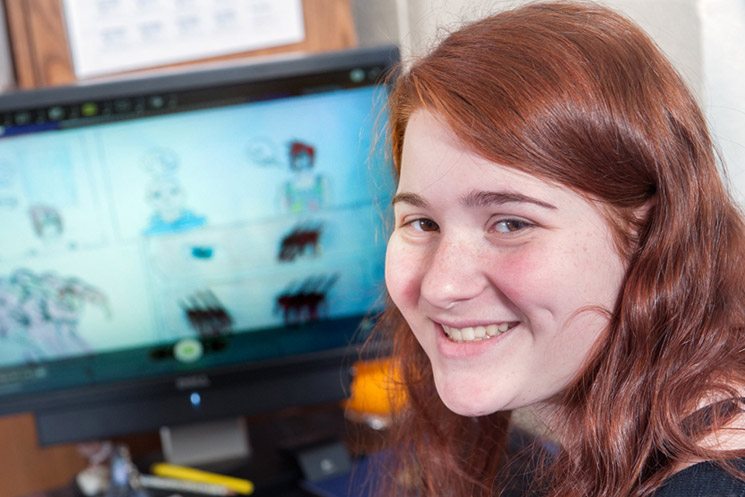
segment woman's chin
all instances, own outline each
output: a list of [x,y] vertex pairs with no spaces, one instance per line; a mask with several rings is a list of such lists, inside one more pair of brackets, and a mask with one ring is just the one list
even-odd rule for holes
[[484,392],[470,392],[459,389],[451,390],[446,387],[442,388],[438,386],[438,393],[445,406],[451,411],[459,415],[469,417],[476,417],[488,415],[502,411],[509,411],[520,406],[513,406],[512,399],[493,397]]

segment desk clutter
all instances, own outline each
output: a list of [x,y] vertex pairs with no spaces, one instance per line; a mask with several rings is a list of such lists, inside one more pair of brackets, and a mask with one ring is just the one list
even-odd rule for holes
[[[81,495],[88,497],[186,497],[237,496],[254,494],[254,484],[249,480],[167,463],[156,463],[150,467],[151,474],[141,474],[132,461],[126,446],[120,445],[113,448],[107,464],[98,464],[90,466],[78,474],[75,482],[77,488],[64,496],[69,497]],[[372,494],[373,482],[368,473],[371,462],[376,457],[360,457],[352,460],[341,444],[328,444],[302,454],[299,459],[304,475],[297,488],[288,492],[282,492],[283,497],[309,496],[330,497],[366,497]]]
[[189,467],[160,463],[152,465],[150,474],[141,474],[132,461],[127,446],[119,445],[111,449],[106,463],[96,462],[77,475],[76,482],[79,489],[87,497],[154,497],[153,491],[165,491],[179,494],[183,492],[200,495],[218,496],[249,495],[253,494],[253,483],[247,480],[205,471]]
[[247,418],[250,429],[251,451],[249,457],[199,464],[173,464],[164,462],[164,455],[154,443],[156,438],[130,438],[90,444],[88,450],[80,449],[88,461],[88,467],[77,475],[70,491],[64,494],[46,494],[38,497],[202,497],[210,496],[293,497],[321,496],[326,497],[365,497],[373,493],[369,487],[377,478],[371,477],[380,459],[382,433],[369,425],[350,420],[337,402],[332,404],[299,410],[289,410],[275,416]]

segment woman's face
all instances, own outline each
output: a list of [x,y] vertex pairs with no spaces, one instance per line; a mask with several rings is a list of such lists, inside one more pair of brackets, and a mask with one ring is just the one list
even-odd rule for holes
[[476,416],[526,406],[547,400],[563,389],[578,373],[592,347],[609,322],[606,311],[612,311],[626,268],[614,245],[611,231],[597,206],[572,191],[484,159],[465,148],[446,125],[430,112],[420,109],[412,115],[405,133],[400,180],[394,201],[396,225],[387,249],[386,280],[388,290],[431,362],[438,393],[446,405],[457,414]]

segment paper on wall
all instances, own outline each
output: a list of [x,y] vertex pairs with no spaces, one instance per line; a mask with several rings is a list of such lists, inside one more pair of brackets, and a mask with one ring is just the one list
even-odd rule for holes
[[301,0],[63,0],[71,53],[76,76],[80,79],[112,73],[300,42],[304,37],[304,21]]

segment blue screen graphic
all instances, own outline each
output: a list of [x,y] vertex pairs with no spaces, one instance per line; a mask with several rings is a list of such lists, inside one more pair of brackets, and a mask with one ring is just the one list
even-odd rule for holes
[[52,131],[0,139],[0,367],[18,366],[174,342],[187,338],[231,336],[368,313],[381,304],[385,231],[382,215],[393,185],[383,155],[374,145],[379,133],[381,88],[363,87]]

